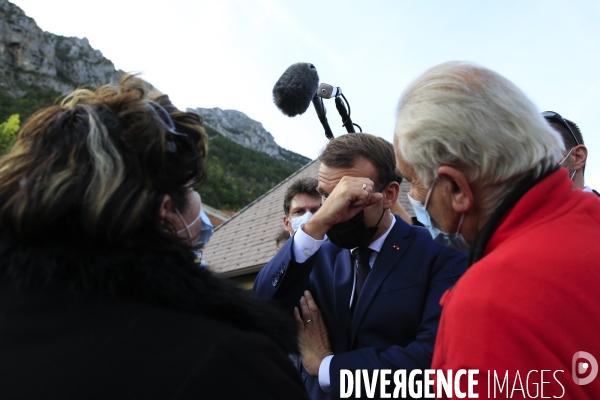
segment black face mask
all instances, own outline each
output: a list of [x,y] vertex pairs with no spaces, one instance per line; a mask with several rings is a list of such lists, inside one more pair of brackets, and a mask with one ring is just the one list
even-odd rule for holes
[[332,243],[342,248],[351,249],[358,247],[365,247],[369,245],[377,232],[379,223],[384,215],[385,210],[384,209],[381,216],[376,226],[367,228],[364,224],[364,210],[362,210],[350,219],[332,226],[327,232],[327,236]]

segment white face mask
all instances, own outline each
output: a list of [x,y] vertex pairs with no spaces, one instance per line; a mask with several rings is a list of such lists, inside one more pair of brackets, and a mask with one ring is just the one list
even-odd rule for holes
[[202,211],[201,207],[198,216],[188,225],[177,208],[174,209],[182,222],[184,224],[185,228],[178,230],[177,233],[178,234],[184,231],[187,231],[188,237],[191,243],[193,243],[193,241],[191,233],[189,228],[193,226],[200,218],[201,220]]
[[464,212],[461,216],[456,233],[450,234],[444,232],[435,227],[432,222],[429,214],[426,209],[430,196],[435,185],[435,184],[430,188],[426,198],[425,205],[413,198],[408,193],[407,195],[416,215],[417,220],[423,224],[429,231],[435,241],[446,246],[458,251],[465,252],[469,250],[470,246],[466,241],[460,232],[461,227],[464,219]]
[[[562,165],[567,159],[570,155],[574,147],[567,153],[567,154],[559,164],[559,166],[563,166]],[[574,170],[571,175],[570,178],[572,180],[577,170]]]
[[570,155],[572,151],[574,148],[575,147],[571,148],[569,152],[567,154],[563,159],[560,163],[559,161],[559,166],[563,166],[562,165],[567,159]]
[[294,233],[299,229],[301,225],[307,223],[313,215],[310,211],[307,212],[301,216],[293,218],[292,219],[288,218],[288,219],[291,223]]

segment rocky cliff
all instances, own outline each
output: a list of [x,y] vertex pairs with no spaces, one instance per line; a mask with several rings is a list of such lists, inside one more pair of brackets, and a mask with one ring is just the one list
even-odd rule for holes
[[[77,87],[83,85],[99,86],[111,82],[116,82],[123,72],[115,70],[113,63],[104,57],[100,51],[92,48],[86,38],[65,37],[42,31],[33,19],[28,17],[19,7],[6,0],[0,0],[0,108],[4,105],[5,110],[0,109],[1,121],[14,112],[22,116],[50,103],[59,95],[68,93]],[[192,111],[204,116],[206,124],[228,138],[244,146],[283,161],[295,168],[299,168],[309,162],[308,158],[282,148],[276,144],[272,135],[264,129],[261,123],[253,120],[241,112],[232,110],[210,109],[199,108]],[[29,108],[16,106],[17,100],[28,103]],[[36,98],[44,98],[36,103]]]
[[27,17],[19,7],[5,0],[0,0],[0,89],[15,100],[23,97],[29,87],[33,86],[63,94],[69,92],[78,86],[87,84],[100,85],[117,80],[123,72],[117,71],[111,61],[103,57],[101,52],[92,48],[86,38],[64,37],[42,31],[32,18]]
[[288,150],[281,148],[275,141],[271,133],[265,130],[261,123],[250,118],[245,114],[239,111],[233,110],[223,110],[219,108],[198,108],[186,110],[203,116],[205,124],[209,126],[231,140],[244,146],[269,155],[275,158],[292,163],[297,168],[309,163],[310,159]]

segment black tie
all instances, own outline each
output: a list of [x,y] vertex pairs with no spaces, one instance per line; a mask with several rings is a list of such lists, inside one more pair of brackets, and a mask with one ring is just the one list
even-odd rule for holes
[[351,309],[354,310],[356,303],[368,274],[369,274],[370,270],[369,260],[373,250],[365,247],[360,247],[362,248],[357,248],[353,251],[353,255],[356,261],[356,281],[354,294],[352,302]]

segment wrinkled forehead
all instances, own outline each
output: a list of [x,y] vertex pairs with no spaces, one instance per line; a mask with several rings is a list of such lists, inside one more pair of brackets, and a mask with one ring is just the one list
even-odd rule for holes
[[321,196],[314,196],[311,194],[303,193],[299,193],[293,197],[291,201],[291,205],[290,208],[292,209],[296,207],[302,207],[311,208],[315,206],[315,205],[320,206],[321,202]]
[[318,176],[318,188],[319,192],[329,194],[337,185],[344,176],[355,177],[362,177],[371,179],[374,183],[378,184],[378,176],[379,176],[375,167],[372,163],[364,158],[359,157],[352,167],[331,167],[321,163],[319,167]]

